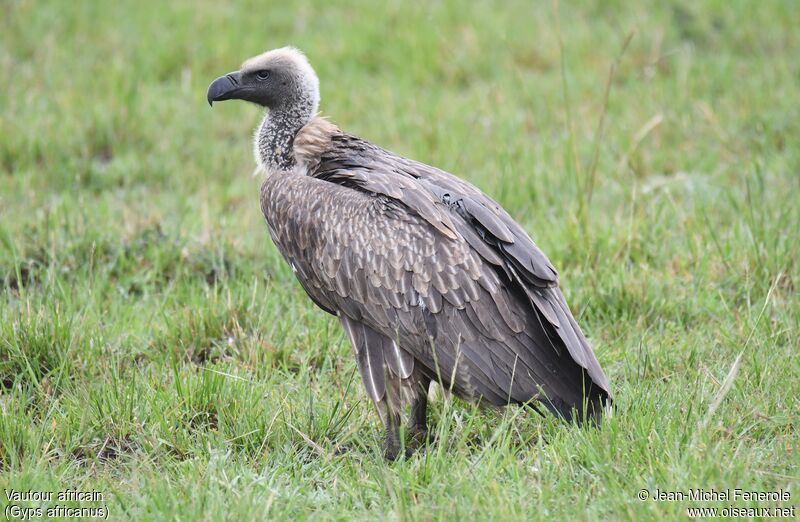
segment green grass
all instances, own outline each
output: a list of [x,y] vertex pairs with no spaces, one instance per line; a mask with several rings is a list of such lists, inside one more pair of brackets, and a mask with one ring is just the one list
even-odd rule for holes
[[[332,9],[330,2],[303,0],[275,3],[47,2],[8,0],[0,8],[0,406],[0,488],[103,491],[112,518],[153,519],[547,519],[669,519],[684,517],[692,503],[637,501],[640,489],[790,489],[788,506],[800,504],[800,330],[800,13],[795,2],[588,2],[574,3],[488,2],[381,3],[353,0]],[[253,54],[288,43],[304,49],[321,76],[322,110],[343,128],[399,153],[456,172],[495,197],[521,222],[560,270],[563,288],[616,391],[616,409],[599,430],[574,428],[515,409],[497,413],[439,397],[431,406],[439,443],[406,461],[388,464],[380,457],[381,426],[361,387],[349,345],[336,321],[312,306],[270,242],[260,212],[250,136],[261,115],[252,105],[231,103],[208,109],[206,85]]]

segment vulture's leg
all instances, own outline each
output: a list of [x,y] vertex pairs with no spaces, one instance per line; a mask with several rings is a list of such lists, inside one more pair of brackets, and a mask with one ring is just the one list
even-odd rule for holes
[[400,414],[387,404],[386,399],[376,403],[379,413],[385,425],[384,451],[384,455],[387,460],[395,460],[401,455],[402,443],[400,428],[401,424],[401,418]]
[[411,403],[411,408],[408,431],[412,439],[416,445],[424,444],[427,440],[428,436],[427,415],[427,406],[429,385],[431,381],[428,377],[422,376],[416,386],[417,390],[417,394]]
[[396,380],[389,377],[385,363],[385,352],[394,349],[393,341],[362,323],[354,321],[344,316],[339,317],[351,341],[355,352],[358,369],[367,393],[374,403],[386,428],[384,447],[384,452],[387,459],[394,460],[399,456],[402,447],[400,429],[401,422],[400,413],[400,396],[398,392]]

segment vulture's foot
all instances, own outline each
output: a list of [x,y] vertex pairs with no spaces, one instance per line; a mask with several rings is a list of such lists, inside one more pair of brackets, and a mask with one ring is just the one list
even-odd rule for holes
[[385,459],[389,461],[395,461],[402,455],[409,456],[408,449],[404,452],[400,437],[399,430],[393,433],[388,428],[383,445]]
[[[384,445],[384,454],[387,460],[393,461],[402,455],[408,458],[413,455],[416,450],[425,446],[432,440],[427,425],[427,394],[431,380],[423,377],[416,386],[416,395],[411,402],[410,416],[407,430],[401,431],[401,417],[396,411],[391,413],[386,408],[388,404],[381,403],[377,404],[379,411],[383,411],[382,416],[385,420],[386,430]],[[385,409],[381,409],[382,405]]]
[[408,458],[412,457],[415,453],[417,448],[399,446],[395,447],[384,446],[384,456],[386,460],[391,462],[399,460],[401,456]]
[[387,432],[387,435],[384,444],[384,454],[386,459],[393,462],[402,456],[409,458],[419,451],[424,452],[428,445],[435,441],[435,436],[425,427],[413,426],[405,433],[407,444],[403,444],[404,438],[401,436],[404,434],[398,431],[397,437]]
[[404,446],[401,436],[400,425],[400,416],[397,414],[389,414],[385,424],[386,428],[383,448],[385,458],[390,461],[394,461],[398,459],[399,456],[406,453],[402,451]]

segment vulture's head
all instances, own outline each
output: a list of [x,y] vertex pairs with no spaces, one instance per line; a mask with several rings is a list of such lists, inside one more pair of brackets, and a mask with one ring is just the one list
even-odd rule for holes
[[218,101],[237,99],[253,102],[270,110],[287,110],[300,109],[311,114],[316,112],[319,100],[319,84],[317,76],[303,53],[293,47],[285,47],[269,51],[249,59],[242,64],[241,69],[215,79],[208,88],[207,97],[209,104]]

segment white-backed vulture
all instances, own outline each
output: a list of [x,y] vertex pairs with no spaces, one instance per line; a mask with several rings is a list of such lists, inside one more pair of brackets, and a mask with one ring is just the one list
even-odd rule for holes
[[318,115],[319,80],[303,54],[294,48],[278,48],[245,61],[239,70],[216,79],[206,92],[209,103],[231,99],[247,100],[267,109],[255,138],[255,159],[267,175],[261,190],[261,206],[271,237],[312,301],[324,310],[338,317],[351,341],[363,383],[386,425],[385,456],[394,460],[401,451],[401,415],[408,404],[412,405],[408,430],[418,440],[427,434],[426,410],[428,385],[434,380],[463,398],[495,406],[539,402],[552,412],[568,420],[597,419],[611,400],[611,386],[559,289],[556,269],[526,233],[497,203],[469,183],[437,168],[406,159],[343,131]]

